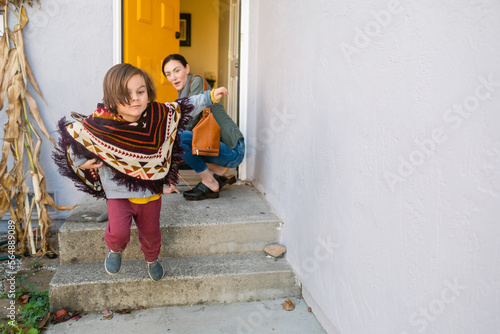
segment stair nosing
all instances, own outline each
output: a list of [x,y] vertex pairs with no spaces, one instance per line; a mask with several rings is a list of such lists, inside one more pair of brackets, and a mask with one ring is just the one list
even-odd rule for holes
[[[227,226],[234,225],[234,226],[250,224],[271,224],[278,225],[282,224],[282,220],[276,219],[277,220],[255,221],[246,221],[236,222],[232,221],[214,222],[195,224],[190,224],[168,225],[160,223],[160,228],[194,228],[198,227],[221,226]],[[59,230],[59,233],[63,233],[77,231],[91,231],[104,230],[107,226],[107,222],[92,222],[70,221],[66,221]],[[135,224],[132,224],[132,228],[136,228]],[[72,229],[68,229],[69,226]]]
[[[162,280],[197,279],[209,277],[253,275],[288,273],[293,274],[293,270],[288,262],[285,258],[276,259],[267,257],[264,253],[255,253],[233,254],[224,254],[178,258],[159,258],[168,274]],[[87,284],[114,284],[127,282],[150,281],[145,264],[144,259],[122,260],[122,271],[125,267],[125,270],[114,276],[108,275],[104,269],[104,261],[85,263],[67,263],[60,266],[56,275],[50,284],[50,288]],[[102,270],[89,279],[82,279],[58,282],[59,278],[58,276],[65,271],[75,271],[75,269],[83,270],[87,269],[91,270],[101,266]],[[237,271],[237,267],[234,263],[238,261],[242,262],[246,260],[251,260],[275,262],[276,264],[267,263],[261,270],[257,265],[242,272]],[[204,261],[206,267],[199,272],[200,268],[187,272],[180,268],[181,263],[191,262],[194,266],[197,261]],[[234,266],[231,268],[225,268],[223,272],[217,272],[211,263],[218,259],[225,259],[227,267]],[[143,267],[140,273],[136,271],[138,267]],[[172,267],[167,266],[174,264],[172,274]]]

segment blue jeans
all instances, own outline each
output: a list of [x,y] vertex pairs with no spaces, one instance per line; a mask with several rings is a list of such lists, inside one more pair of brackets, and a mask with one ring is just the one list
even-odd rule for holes
[[197,173],[201,173],[207,169],[206,163],[214,164],[222,167],[233,168],[238,166],[242,162],[245,152],[245,145],[243,139],[239,139],[238,143],[234,149],[230,149],[227,145],[222,142],[220,143],[219,156],[208,156],[192,155],[192,139],[193,135],[192,131],[183,131],[181,134],[181,141],[180,145],[184,150],[184,152],[181,156],[184,161]]

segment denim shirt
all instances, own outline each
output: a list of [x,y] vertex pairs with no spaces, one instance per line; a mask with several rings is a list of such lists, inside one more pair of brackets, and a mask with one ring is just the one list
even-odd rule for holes
[[[109,167],[104,164],[98,168],[101,182],[107,199],[111,199],[146,198],[157,194],[149,190],[129,191],[127,186],[119,185],[114,181],[112,180],[114,175],[110,167]],[[200,113],[205,108],[213,106],[210,95],[210,91],[207,91],[202,94],[189,97],[189,103],[194,106],[193,110],[187,115],[194,117]],[[70,149],[70,155],[75,166],[79,166],[87,161],[87,159],[76,156]]]

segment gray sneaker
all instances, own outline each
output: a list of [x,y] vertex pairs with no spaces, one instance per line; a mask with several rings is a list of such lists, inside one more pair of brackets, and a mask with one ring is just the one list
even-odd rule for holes
[[114,275],[118,274],[121,268],[121,252],[116,253],[109,251],[109,252],[106,259],[104,263],[106,272],[110,275]]
[[99,222],[103,222],[108,221],[108,211],[106,211],[96,218],[96,221]]
[[148,273],[150,277],[153,281],[159,281],[163,278],[164,274],[163,266],[162,266],[158,260],[158,258],[155,262],[150,264],[146,262],[147,264],[148,269]]

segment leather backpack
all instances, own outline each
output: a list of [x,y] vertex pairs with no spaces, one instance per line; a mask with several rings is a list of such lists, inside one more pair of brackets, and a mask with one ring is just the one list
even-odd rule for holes
[[[192,155],[209,156],[219,156],[220,138],[220,128],[210,108],[207,108],[203,110],[201,118],[197,124],[192,130],[193,134],[192,145]],[[191,80],[198,76],[203,79],[203,92],[209,89],[206,81],[201,75],[195,75]],[[188,93],[190,92],[190,87]]]

